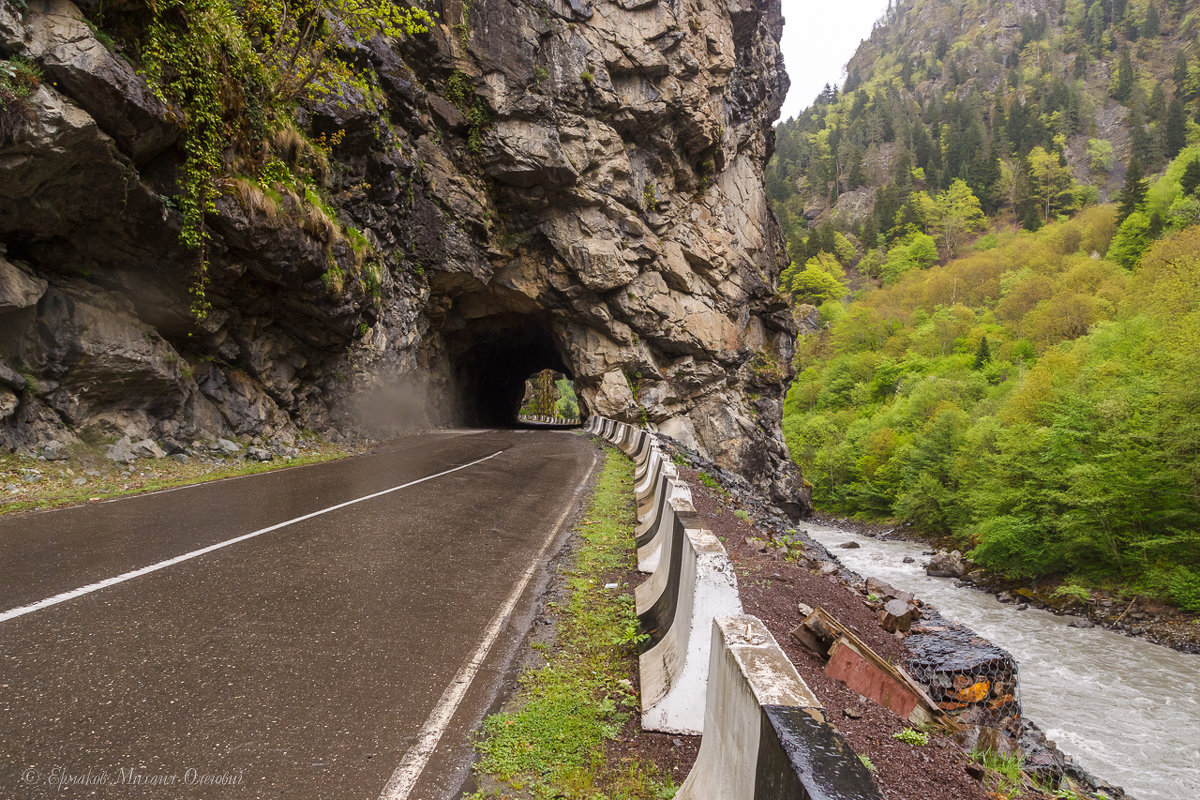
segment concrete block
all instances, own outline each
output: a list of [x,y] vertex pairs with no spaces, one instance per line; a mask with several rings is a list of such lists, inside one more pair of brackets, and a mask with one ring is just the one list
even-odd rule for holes
[[685,483],[676,479],[668,478],[655,512],[655,518],[644,526],[639,526],[635,542],[637,547],[638,571],[651,574],[657,569],[665,540],[671,535],[674,523],[670,501],[682,501],[691,507],[692,499],[689,486]]
[[643,728],[656,731],[691,734],[700,734],[703,729],[710,658],[712,620],[719,615],[740,614],[742,610],[734,568],[719,540],[710,532],[699,527],[690,503],[675,501],[672,505],[672,524],[670,558],[661,560],[655,575],[666,575],[661,591],[647,608],[644,604],[650,592],[644,593],[638,608],[640,624],[650,637],[639,657]]
[[717,616],[711,628],[710,664],[703,737],[697,761],[676,796],[677,800],[759,800],[793,798],[800,800],[882,800],[872,776],[838,732],[827,721],[822,707],[761,621],[750,615]]

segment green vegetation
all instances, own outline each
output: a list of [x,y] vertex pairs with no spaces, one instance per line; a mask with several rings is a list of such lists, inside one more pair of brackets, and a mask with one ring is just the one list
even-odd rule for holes
[[[1200,406],[1200,153],[1200,55],[1193,46],[1200,19],[1186,4],[1070,0],[1015,19],[988,0],[911,0],[893,5],[849,64],[845,88],[827,87],[804,114],[777,127],[777,151],[767,171],[767,193],[784,230],[791,262],[779,285],[793,300],[818,306],[820,331],[799,341],[795,379],[784,406],[784,432],[793,456],[813,483],[816,506],[833,513],[908,523],[918,532],[951,536],[982,566],[1018,579],[1052,577],[1068,583],[1060,597],[1083,601],[1093,586],[1155,596],[1192,611],[1200,608]],[[1116,163],[1118,150],[1134,154],[1127,164]]]
[[[1166,4],[1073,0],[1047,6],[1041,13],[1019,17],[1019,30],[992,0],[910,0],[893,4],[847,67],[848,80],[842,89],[827,86],[808,111],[777,126],[777,150],[766,172],[768,196],[786,234],[791,261],[801,269],[821,252],[833,254],[846,269],[861,261],[869,274],[917,231],[936,238],[941,261],[953,256],[984,215],[1001,215],[1032,230],[1098,201],[1115,167],[1114,142],[1129,136],[1133,173],[1158,171],[1188,144],[1200,142],[1200,66],[1193,43],[1200,19],[1181,1]],[[1114,101],[1125,107],[1117,120],[1101,122],[1097,112]],[[833,245],[834,232],[851,241],[857,252],[848,260]],[[810,303],[815,295],[806,286],[796,299]],[[1132,228],[1154,226],[1149,219],[1133,221]],[[822,211],[815,225],[807,223],[813,209]],[[854,202],[838,203],[849,193],[859,193]]]
[[0,145],[6,144],[14,140],[18,133],[33,120],[33,111],[29,98],[40,85],[42,76],[40,68],[25,59],[15,57],[9,60],[0,60]]
[[552,370],[543,370],[534,375],[527,381],[525,392],[519,412],[519,416],[532,416],[539,415],[574,421],[579,418],[578,398],[575,392],[573,384],[569,378]]
[[[1200,361],[1200,225],[1172,232],[1147,248],[1133,273],[1097,254],[1115,249],[1116,211],[1103,205],[1034,233],[999,234],[996,247],[936,267],[907,273],[893,284],[865,292],[849,304],[827,303],[820,308],[824,330],[800,341],[797,379],[786,396],[784,430],[791,452],[813,484],[817,505],[834,513],[904,520],[923,532],[956,535],[979,564],[1017,578],[1068,574],[1088,583],[1119,582],[1191,609],[1200,609],[1200,437]],[[1178,205],[1180,165],[1155,184],[1136,213]]]
[[184,161],[180,181],[181,193],[174,203],[184,215],[180,241],[200,254],[192,287],[194,315],[202,319],[207,315],[207,244],[206,215],[215,213],[219,179],[231,154],[252,173],[263,167],[260,144],[278,130],[290,128],[297,103],[337,96],[347,86],[367,98],[373,95],[369,81],[338,48],[339,37],[346,34],[359,41],[378,34],[396,37],[426,33],[433,19],[425,9],[396,4],[389,0],[266,0],[252,3],[241,0],[161,0],[150,7],[150,17],[135,48],[141,55],[140,69],[159,96],[183,109],[185,126]]
[[636,518],[633,500],[631,462],[611,448],[580,531],[581,545],[566,576],[567,600],[552,608],[557,624],[555,643],[545,650],[545,665],[525,672],[512,708],[487,718],[476,747],[480,757],[475,769],[485,788],[471,797],[475,799],[520,797],[607,800],[671,798],[676,790],[673,781],[652,765],[628,759],[617,762],[606,756],[606,742],[616,737],[639,703],[629,677],[636,664],[636,643],[642,639],[629,592],[603,589],[604,580],[634,569],[633,530]]
[[474,84],[470,76],[459,70],[455,70],[447,81],[446,88],[447,99],[451,102],[462,112],[468,123],[467,151],[472,154],[478,153],[482,145],[482,135],[492,119],[486,101],[475,93]]
[[906,728],[893,734],[893,738],[904,743],[914,746],[923,747],[929,743],[929,735],[927,732],[918,730],[911,728]]
[[1007,797],[1020,794],[1024,786],[1024,777],[1023,773],[1024,761],[1024,756],[1002,756],[993,751],[976,749],[970,754],[971,760],[984,766],[987,771],[986,781],[1000,797]]
[[[0,456],[0,484],[11,483],[20,488],[0,502],[0,514],[27,510],[55,508],[221,479],[340,459],[356,454],[356,449],[316,441],[300,442],[301,452],[294,456],[266,462],[248,461],[225,461],[213,462],[198,458],[185,463],[170,459],[138,461],[133,470],[125,470],[97,453],[77,452],[71,461],[57,463],[40,462],[16,455]],[[77,478],[84,477],[84,468],[91,468],[84,485],[76,485]],[[34,474],[39,479],[31,483],[26,479]]]

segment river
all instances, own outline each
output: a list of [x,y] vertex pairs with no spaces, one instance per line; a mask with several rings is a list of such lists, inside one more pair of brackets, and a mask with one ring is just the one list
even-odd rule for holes
[[[926,546],[900,541],[882,541],[811,523],[806,530],[846,566],[864,577],[877,577],[937,607],[945,616],[968,626],[1011,653],[1019,662],[1023,711],[1084,768],[1127,791],[1138,800],[1194,800],[1200,792],[1200,655],[1191,655],[1099,628],[1078,629],[1067,626],[1071,619],[1034,608],[1021,611],[979,590],[955,587],[952,579],[925,576]],[[837,546],[853,540],[862,546],[857,549],[842,549]],[[902,563],[905,555],[915,558],[914,563]]]

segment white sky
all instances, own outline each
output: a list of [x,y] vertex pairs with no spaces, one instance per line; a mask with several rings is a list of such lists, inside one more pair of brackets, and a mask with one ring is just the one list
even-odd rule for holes
[[781,113],[781,121],[796,116],[810,105],[826,83],[841,85],[844,81],[844,67],[861,41],[869,36],[874,22],[882,16],[888,5],[887,0],[781,0],[786,23],[783,31],[782,48],[791,82],[790,91]]

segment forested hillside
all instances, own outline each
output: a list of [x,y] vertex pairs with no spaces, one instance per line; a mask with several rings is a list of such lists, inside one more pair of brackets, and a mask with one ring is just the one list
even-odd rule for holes
[[1145,592],[1200,611],[1200,226],[1200,126],[1195,121],[1200,80],[1199,13],[1194,4],[1084,0],[1019,2],[918,0],[894,6],[850,62],[845,89],[828,88],[801,117],[778,126],[778,151],[768,171],[768,190],[787,237],[792,263],[780,282],[796,303],[818,306],[816,332],[801,338],[783,426],[792,455],[812,483],[816,507],[840,514],[903,521],[922,532],[953,535],[986,567],[1023,579],[1048,576]]

